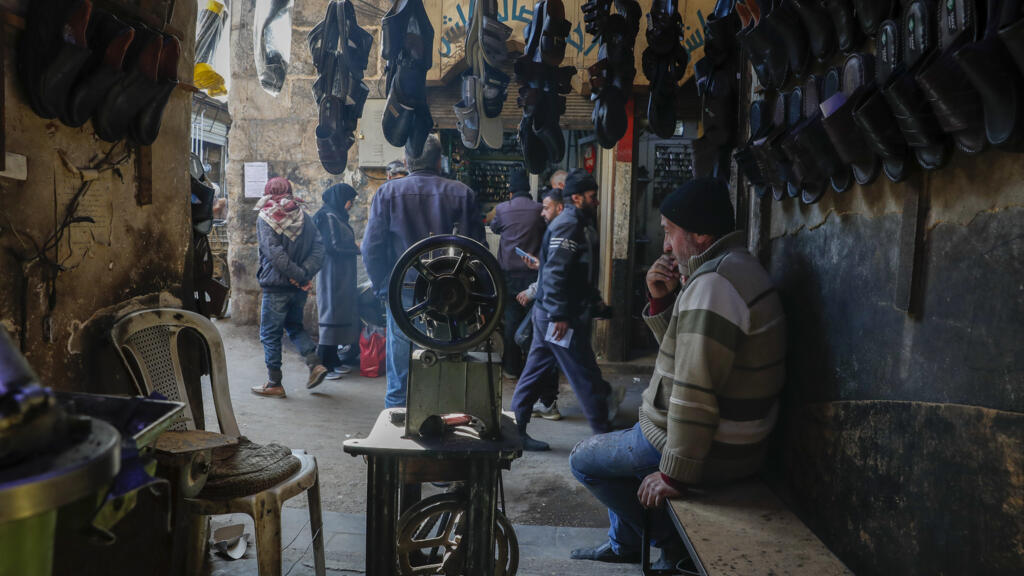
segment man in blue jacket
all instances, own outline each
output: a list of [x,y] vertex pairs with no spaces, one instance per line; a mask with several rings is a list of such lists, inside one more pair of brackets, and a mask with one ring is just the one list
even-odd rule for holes
[[610,386],[603,378],[591,345],[591,320],[596,312],[604,312],[606,308],[596,287],[597,275],[597,233],[593,226],[598,204],[598,184],[585,170],[574,170],[566,179],[564,196],[573,200],[548,227],[541,244],[536,300],[533,310],[534,333],[532,343],[523,372],[516,386],[511,405],[516,418],[524,450],[539,451],[551,449],[547,443],[532,438],[525,432],[534,406],[544,389],[543,377],[556,364],[568,378],[594,434],[611,431],[610,404],[617,407],[618,402]]
[[[410,171],[408,176],[387,181],[377,191],[373,198],[361,247],[365,267],[377,296],[386,299],[390,274],[399,257],[413,244],[429,236],[452,234],[454,229],[460,235],[469,237],[486,245],[482,218],[475,194],[469,187],[457,181],[440,176],[441,148],[438,138],[433,134],[427,138],[420,157],[411,157],[406,150],[406,163]],[[390,308],[387,312],[386,368],[388,381],[385,402],[387,408],[405,406],[411,344],[396,326]]]
[[316,345],[305,330],[303,324],[303,309],[314,278],[321,267],[324,256],[324,247],[316,227],[301,206],[301,201],[293,196],[290,182],[281,176],[267,181],[263,197],[257,202],[260,267],[257,275],[262,291],[260,338],[264,348],[268,377],[268,383],[250,388],[253,393],[261,396],[282,398],[286,396],[282,383],[281,341],[283,332],[287,331],[290,339],[304,358],[309,369],[307,388],[313,388],[322,382],[327,372],[316,353]]

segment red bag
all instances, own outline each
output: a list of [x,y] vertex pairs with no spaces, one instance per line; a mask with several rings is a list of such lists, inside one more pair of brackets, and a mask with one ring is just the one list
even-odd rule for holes
[[364,327],[361,333],[359,342],[360,352],[360,376],[374,378],[384,375],[386,371],[385,361],[386,357],[386,333],[384,328],[375,328]]

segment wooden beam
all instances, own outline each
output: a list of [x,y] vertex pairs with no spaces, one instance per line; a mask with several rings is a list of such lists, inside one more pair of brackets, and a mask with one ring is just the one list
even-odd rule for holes
[[923,219],[926,213],[924,197],[926,175],[922,171],[918,171],[900,187],[904,194],[902,217],[900,227],[898,265],[894,301],[896,308],[914,316],[919,309],[921,272],[922,251],[924,242],[923,235]]

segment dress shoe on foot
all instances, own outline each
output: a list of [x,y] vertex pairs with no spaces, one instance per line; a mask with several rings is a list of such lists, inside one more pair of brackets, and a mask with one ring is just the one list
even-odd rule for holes
[[309,377],[306,386],[307,389],[312,389],[321,384],[328,374],[328,370],[321,364],[317,364],[310,367]]
[[588,560],[611,563],[639,563],[641,559],[639,552],[625,553],[617,553],[613,550],[610,541],[594,548],[584,548],[573,550],[570,555],[570,558]]
[[550,451],[550,445],[545,442],[537,440],[531,437],[523,431],[520,434],[522,445],[524,451]]
[[279,384],[268,382],[262,385],[251,387],[251,392],[257,395],[267,397],[285,398],[286,394],[284,388]]

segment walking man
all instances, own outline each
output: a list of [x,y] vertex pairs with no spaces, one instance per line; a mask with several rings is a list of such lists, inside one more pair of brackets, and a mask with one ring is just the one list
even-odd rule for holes
[[648,508],[652,543],[663,550],[657,568],[671,569],[686,556],[663,501],[684,494],[688,485],[725,483],[755,473],[765,458],[768,437],[778,414],[778,396],[785,377],[785,321],[781,301],[767,272],[746,248],[744,232],[734,230],[734,212],[725,182],[705,177],[688,182],[670,194],[661,204],[664,254],[651,266],[646,278],[651,300],[643,316],[660,344],[655,369],[643,399],[638,423],[631,429],[591,437],[577,444],[570,456],[570,466],[576,478],[609,509],[608,541],[594,548],[573,550],[572,558],[633,564],[640,561],[644,508]]
[[317,278],[317,299],[319,318],[319,342],[318,353],[324,365],[329,371],[325,379],[334,380],[351,371],[350,367],[343,365],[338,356],[338,346],[351,346],[358,341],[360,323],[356,282],[356,259],[360,252],[355,242],[353,229],[349,223],[349,210],[357,193],[349,184],[337,183],[325,190],[322,196],[323,206],[314,216],[313,220],[321,236],[326,253],[322,270]]
[[511,406],[515,414],[524,450],[538,451],[551,449],[548,444],[532,438],[525,432],[535,405],[545,388],[543,378],[556,364],[568,378],[594,434],[611,430],[610,405],[617,407],[620,398],[614,398],[610,385],[603,379],[591,345],[591,319],[594,308],[603,308],[603,302],[596,287],[597,261],[596,236],[591,225],[599,203],[597,181],[586,171],[576,170],[567,177],[564,193],[574,200],[551,223],[542,240],[536,300],[533,309],[533,340],[522,375],[517,383]]
[[[410,171],[408,176],[384,182],[373,197],[362,244],[363,260],[376,295],[386,300],[389,277],[396,261],[412,244],[431,235],[451,235],[456,228],[459,234],[486,244],[482,220],[475,194],[469,187],[457,181],[440,176],[441,146],[435,134],[427,138],[420,156],[412,158],[406,148],[406,163]],[[384,403],[387,408],[405,406],[411,343],[396,327],[390,307],[387,312],[387,341],[386,348],[387,390]]]
[[260,336],[264,349],[268,380],[264,385],[251,387],[253,393],[262,396],[284,398],[286,394],[283,386],[281,341],[283,332],[287,331],[289,338],[304,358],[309,370],[306,388],[313,388],[322,382],[327,372],[316,353],[316,346],[303,327],[303,309],[314,278],[320,269],[324,255],[324,247],[317,229],[301,207],[301,200],[294,198],[290,181],[281,177],[274,177],[266,184],[264,194],[257,203],[260,266],[257,274],[262,293]]
[[526,308],[517,301],[516,296],[536,280],[537,272],[529,268],[515,251],[516,247],[530,254],[538,254],[545,227],[541,212],[542,206],[531,198],[528,175],[522,169],[512,171],[510,175],[510,199],[497,205],[490,227],[493,232],[500,235],[498,260],[504,273],[506,285],[506,301],[504,311],[504,324],[502,362],[505,377],[518,378],[523,368],[523,353],[514,342],[515,331],[526,314]]

